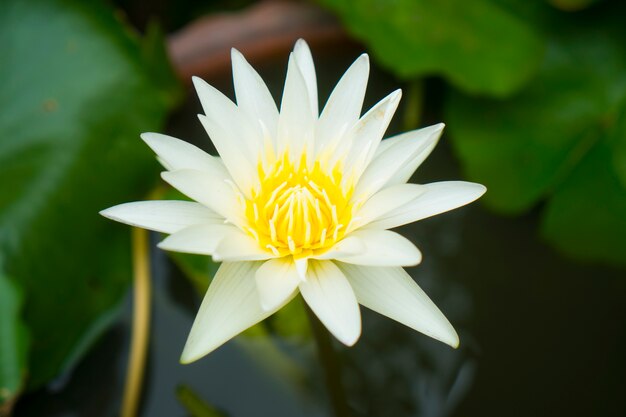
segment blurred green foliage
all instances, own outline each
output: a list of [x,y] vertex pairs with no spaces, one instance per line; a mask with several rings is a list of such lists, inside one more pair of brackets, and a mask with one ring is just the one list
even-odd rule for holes
[[[156,162],[137,136],[140,132],[159,128],[178,97],[178,88],[163,51],[163,41],[155,30],[143,40],[127,29],[111,10],[99,2],[74,0],[34,1],[7,0],[0,3],[0,77],[2,84],[0,98],[0,182],[3,187],[0,199],[0,275],[11,276],[12,291],[2,295],[15,299],[6,301],[6,308],[16,303],[21,293],[24,300],[21,316],[32,338],[25,369],[30,387],[36,387],[70,368],[111,320],[129,284],[129,233],[127,228],[113,225],[99,216],[98,211],[119,202],[142,198],[156,178]],[[16,363],[1,361],[0,375],[9,374]],[[7,316],[19,320],[14,311]]]
[[390,1],[368,0],[319,0],[339,15],[348,29],[357,37],[367,43],[377,61],[394,73],[404,78],[412,78],[434,73],[443,75],[453,84],[469,92],[484,93],[502,97],[521,87],[534,73],[540,62],[543,50],[543,41],[526,22],[490,0],[461,1],[457,0],[398,0]]
[[26,327],[21,319],[20,314],[23,298],[19,287],[0,271],[0,415],[8,414],[9,409],[12,405],[12,400],[22,389],[26,371],[26,355],[28,343],[28,336]]
[[352,33],[367,44],[383,64],[398,76],[409,79],[434,75],[444,77],[453,87],[444,96],[444,116],[453,145],[469,179],[485,184],[489,189],[482,201],[496,212],[517,216],[546,201],[541,228],[543,235],[559,249],[579,259],[626,265],[626,33],[623,22],[626,10],[618,1],[557,0],[550,1],[492,0],[465,2],[459,0],[429,1],[319,0],[338,14]]
[[620,182],[619,173],[624,161],[611,157],[626,140],[623,120],[626,103],[626,53],[618,39],[607,34],[585,33],[579,27],[553,38],[541,70],[532,84],[524,91],[509,100],[480,100],[460,94],[453,94],[448,104],[448,118],[455,146],[471,177],[488,182],[489,190],[484,202],[501,213],[517,214],[534,207],[538,202],[547,199],[546,213],[542,227],[545,236],[563,250],[579,258],[626,263],[626,182]]

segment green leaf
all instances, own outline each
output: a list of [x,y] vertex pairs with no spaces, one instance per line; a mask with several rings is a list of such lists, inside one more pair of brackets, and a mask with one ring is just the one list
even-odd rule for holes
[[449,102],[447,118],[456,148],[465,163],[469,176],[486,182],[490,190],[483,200],[500,212],[519,213],[531,207],[571,171],[585,153],[605,132],[604,126],[610,124],[624,91],[614,90],[623,74],[624,63],[618,45],[603,37],[592,39],[582,37],[550,45],[544,65],[538,78],[527,90],[510,100],[480,100],[460,94],[453,94]]
[[0,271],[0,415],[8,415],[14,400],[22,388],[26,374],[26,356],[28,344],[27,331],[21,317],[23,295],[19,287]]
[[610,139],[611,146],[613,151],[612,154],[612,162],[616,173],[621,182],[622,186],[626,187],[626,104],[622,106],[622,112],[618,119]]
[[442,75],[458,87],[469,92],[505,96],[519,89],[536,71],[543,53],[542,39],[522,20],[492,0],[476,0],[472,1],[454,0],[431,1],[427,0],[320,0],[320,2],[339,15],[350,32],[368,45],[377,61],[399,76],[406,78],[414,78],[430,74]]
[[[623,114],[626,108],[626,56],[618,37],[603,29],[596,29],[590,21],[588,25],[578,25],[572,30],[563,29],[550,42],[544,63],[537,78],[527,90],[508,100],[477,99],[456,93],[451,96],[447,106],[447,119],[455,148],[469,177],[488,186],[488,191],[483,200],[489,206],[500,213],[519,214],[531,208],[544,199],[549,199],[543,233],[562,250],[575,256],[604,261],[626,263],[626,258],[620,248],[626,240],[626,234],[621,235],[621,245],[616,244],[623,224],[615,214],[622,208],[623,183],[618,182],[619,174],[624,180],[625,144],[626,138]],[[594,204],[599,205],[586,216],[584,208]],[[568,223],[567,227],[559,221],[561,210]],[[599,170],[598,157],[607,165]],[[595,239],[585,241],[575,235]],[[589,250],[590,245],[604,250]],[[591,176],[585,180],[581,172]]]
[[163,59],[161,38],[154,32],[143,43],[117,20],[114,12],[99,2],[72,0],[33,1],[5,0],[0,5],[0,77],[3,81],[0,98],[0,182],[4,186],[0,198],[0,252],[7,273],[15,279],[25,293],[24,318],[32,337],[32,347],[28,360],[30,386],[38,386],[71,367],[112,319],[129,283],[129,230],[99,217],[98,211],[115,204],[141,198],[157,178],[154,158],[138,137],[142,131],[159,129],[166,114],[177,99],[178,90],[168,63]]
[[626,265],[626,189],[616,176],[611,164],[611,148],[604,142],[597,146],[585,157],[568,178],[558,189],[548,203],[543,221],[543,233],[546,238],[567,254],[586,260]]

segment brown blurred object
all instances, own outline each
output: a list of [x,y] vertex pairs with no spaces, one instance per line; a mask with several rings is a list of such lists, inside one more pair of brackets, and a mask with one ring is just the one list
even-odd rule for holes
[[286,56],[286,52],[292,49],[297,38],[303,38],[313,47],[322,47],[332,45],[333,49],[353,44],[334,16],[314,5],[308,3],[268,0],[258,3],[238,13],[230,13],[216,14],[201,18],[170,36],[168,40],[168,52],[178,76],[186,83],[190,83],[193,75],[209,78],[230,71],[230,49],[234,47],[241,51],[251,63]]

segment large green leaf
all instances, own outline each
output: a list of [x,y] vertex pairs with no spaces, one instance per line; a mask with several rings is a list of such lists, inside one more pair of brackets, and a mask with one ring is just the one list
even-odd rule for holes
[[554,36],[539,74],[526,91],[509,100],[492,100],[478,99],[457,93],[452,95],[448,103],[447,119],[454,145],[470,178],[486,184],[489,190],[483,201],[497,211],[510,214],[518,214],[534,206],[543,199],[549,199],[547,215],[544,224],[544,233],[555,244],[572,255],[613,262],[626,263],[623,249],[626,239],[623,216],[617,215],[626,205],[626,182],[618,181],[620,173],[624,176],[626,129],[621,128],[626,102],[626,57],[620,37],[588,22]]
[[493,0],[442,0],[438,1],[422,0],[319,0],[338,14],[352,33],[367,44],[379,62],[401,77],[412,78],[424,75],[439,74],[444,76],[457,86],[469,92],[490,94],[496,96],[507,95],[520,88],[534,73],[540,63],[543,50],[542,41],[529,25]]
[[548,203],[543,224],[543,233],[548,240],[553,242],[562,250],[581,259],[626,265],[626,189],[618,179],[611,165],[611,149],[603,141],[588,153],[568,178],[557,190]]
[[116,203],[142,198],[155,179],[156,165],[152,155],[138,137],[142,131],[159,129],[167,110],[173,105],[178,91],[158,36],[150,36],[142,42],[116,19],[114,12],[98,2],[74,0],[5,0],[0,3],[0,76],[3,86],[0,90],[0,180],[3,189],[0,198],[0,253],[7,273],[19,283],[25,292],[24,318],[33,338],[28,364],[31,386],[38,386],[71,366],[111,319],[129,283],[129,233],[127,228],[110,223],[98,215],[98,211]]
[[26,372],[27,333],[26,328],[20,317],[23,296],[18,286],[0,271],[0,415],[8,414],[14,399],[22,388]]

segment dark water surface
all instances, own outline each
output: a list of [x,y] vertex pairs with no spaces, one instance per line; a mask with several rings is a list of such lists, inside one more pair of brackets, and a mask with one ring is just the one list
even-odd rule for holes
[[[457,351],[363,308],[363,336],[353,349],[334,344],[340,359],[342,383],[354,416],[392,417],[415,416],[431,417],[442,416],[626,416],[626,281],[625,272],[592,265],[581,265],[559,256],[537,236],[538,218],[535,212],[521,218],[500,218],[477,204],[404,227],[400,231],[419,246],[425,258],[421,266],[407,269],[447,316],[460,334],[461,346]],[[191,366],[177,363],[199,302],[191,287],[161,251],[153,249],[153,260],[155,293],[150,353],[141,417],[182,417],[187,415],[175,394],[183,385],[230,417],[331,416],[328,396],[313,342],[304,343],[281,337],[270,338],[238,337]],[[95,348],[75,370],[42,390],[24,397],[16,409],[17,417],[112,417],[118,414],[127,359],[131,313],[130,299],[124,303],[122,320],[101,339]],[[444,137],[442,142],[412,180],[423,182],[463,178]],[[195,114],[200,110],[193,96],[170,123],[169,133],[207,145]],[[324,98],[353,55],[347,57],[327,56],[317,61],[322,71],[319,77]],[[375,70],[367,97],[370,105],[400,84]],[[260,69],[275,91],[281,91],[284,71],[270,66]],[[225,91],[233,91],[226,80],[208,80]],[[426,110],[428,122],[437,122],[435,96],[433,110]],[[399,116],[391,131],[399,131]]]

